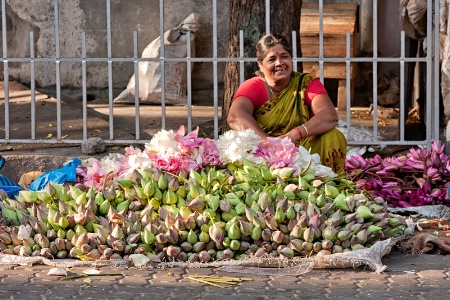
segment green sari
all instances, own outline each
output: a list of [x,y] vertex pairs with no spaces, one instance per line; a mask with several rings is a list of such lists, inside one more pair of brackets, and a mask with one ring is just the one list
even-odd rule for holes
[[[287,133],[296,127],[308,121],[310,117],[308,108],[304,101],[306,88],[314,78],[310,74],[295,72],[291,76],[291,80],[289,86],[276,96],[268,100],[264,105],[254,112],[254,116],[263,131],[272,136],[279,136]],[[322,134],[305,138],[300,141],[297,145],[310,149],[310,153],[318,153],[321,159],[321,164],[332,168],[334,172],[340,175],[345,175],[345,163],[347,144],[345,137],[338,129],[334,128],[329,131]]]

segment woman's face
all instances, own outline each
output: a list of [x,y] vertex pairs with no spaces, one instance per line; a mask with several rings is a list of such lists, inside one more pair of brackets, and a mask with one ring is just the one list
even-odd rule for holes
[[260,68],[263,73],[266,80],[277,82],[278,81],[282,81],[286,79],[289,79],[292,72],[292,59],[291,55],[287,52],[281,44],[276,44],[268,50],[267,54],[260,65]]

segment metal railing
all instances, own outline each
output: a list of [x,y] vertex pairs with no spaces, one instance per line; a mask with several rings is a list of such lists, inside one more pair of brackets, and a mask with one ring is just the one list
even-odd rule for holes
[[[2,37],[4,77],[4,137],[0,139],[0,143],[33,143],[56,144],[62,143],[79,144],[88,139],[87,122],[87,83],[86,66],[90,63],[108,63],[109,138],[104,142],[108,144],[124,144],[149,142],[141,139],[139,124],[140,120],[139,87],[138,67],[140,62],[159,61],[162,71],[168,62],[185,62],[187,66],[187,104],[188,110],[187,129],[192,131],[192,90],[191,63],[200,62],[213,63],[213,103],[214,137],[219,138],[219,88],[218,63],[236,62],[240,64],[240,81],[244,81],[244,62],[255,62],[256,58],[244,57],[243,32],[240,33],[240,58],[218,57],[217,33],[218,35],[217,0],[212,0],[212,12],[213,50],[212,57],[191,57],[191,38],[187,37],[187,58],[165,58],[164,43],[161,43],[160,58],[138,58],[138,33],[133,31],[133,57],[112,57],[111,24],[111,0],[106,0],[107,48],[107,57],[86,57],[86,39],[84,31],[81,38],[81,57],[61,57],[60,52],[59,27],[59,0],[54,0],[55,57],[35,57],[34,36],[30,31],[30,54],[29,58],[8,57],[6,18],[6,0],[1,0],[2,16]],[[293,60],[299,62],[318,62],[320,69],[320,80],[324,82],[323,71],[324,63],[333,62],[346,63],[346,79],[347,91],[351,89],[350,70],[351,63],[369,62],[373,64],[373,139],[369,141],[358,141],[348,140],[349,145],[430,145],[433,140],[439,139],[439,51],[439,24],[433,24],[432,20],[439,20],[439,1],[427,0],[427,50],[426,57],[406,57],[405,52],[405,33],[401,32],[401,53],[399,57],[381,57],[377,55],[378,45],[378,0],[373,0],[373,57],[350,57],[350,33],[347,31],[346,42],[347,55],[343,58],[323,57],[323,11],[324,5],[323,0],[319,0],[320,28],[319,42],[320,48],[319,58],[297,57],[296,34],[292,34],[294,50]],[[400,113],[398,122],[400,135],[398,140],[380,140],[378,133],[378,108],[377,97],[378,63],[393,62],[400,64]],[[114,134],[113,75],[113,65],[117,62],[133,63],[136,81],[135,86],[135,139],[117,139]],[[426,63],[426,138],[419,141],[405,141],[405,124],[406,120],[405,109],[405,63]],[[61,66],[62,62],[76,62],[82,64],[82,92],[83,130],[81,139],[64,139],[61,121]],[[30,117],[31,137],[24,139],[14,139],[10,137],[9,76],[8,69],[10,63],[30,63],[31,92]],[[56,119],[57,134],[53,139],[36,139],[35,90],[35,66],[36,62],[49,62],[55,64],[57,114]],[[161,100],[161,127],[166,130],[166,114],[165,89],[162,87]],[[160,39],[164,37],[164,0],[159,0],[160,29],[159,27]],[[351,94],[347,92],[346,123],[351,124]],[[270,1],[266,0],[266,32],[270,32]],[[347,136],[351,135],[351,126],[347,126]],[[163,70],[161,82],[165,82]]]

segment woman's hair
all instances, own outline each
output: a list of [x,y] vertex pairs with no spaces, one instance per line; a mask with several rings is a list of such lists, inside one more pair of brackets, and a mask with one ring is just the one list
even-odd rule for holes
[[[278,44],[282,45],[285,50],[292,56],[292,49],[290,44],[288,40],[283,36],[279,34],[268,34],[264,36],[258,41],[258,42],[256,46],[256,55],[258,64],[262,64],[263,59],[265,58],[270,48]],[[260,76],[263,74],[259,70],[255,73]]]

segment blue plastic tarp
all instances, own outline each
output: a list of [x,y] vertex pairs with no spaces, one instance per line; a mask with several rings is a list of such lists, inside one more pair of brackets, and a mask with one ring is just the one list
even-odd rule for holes
[[23,190],[23,188],[15,182],[9,178],[5,176],[0,174],[0,189],[4,190],[7,194],[9,198],[11,198],[18,194],[20,190]]
[[56,169],[46,172],[35,179],[28,187],[29,190],[35,191],[44,189],[46,185],[50,182],[55,182],[60,184],[64,184],[66,182],[76,182],[76,167],[81,164],[81,160],[75,157],[73,160],[65,164],[62,168]]

